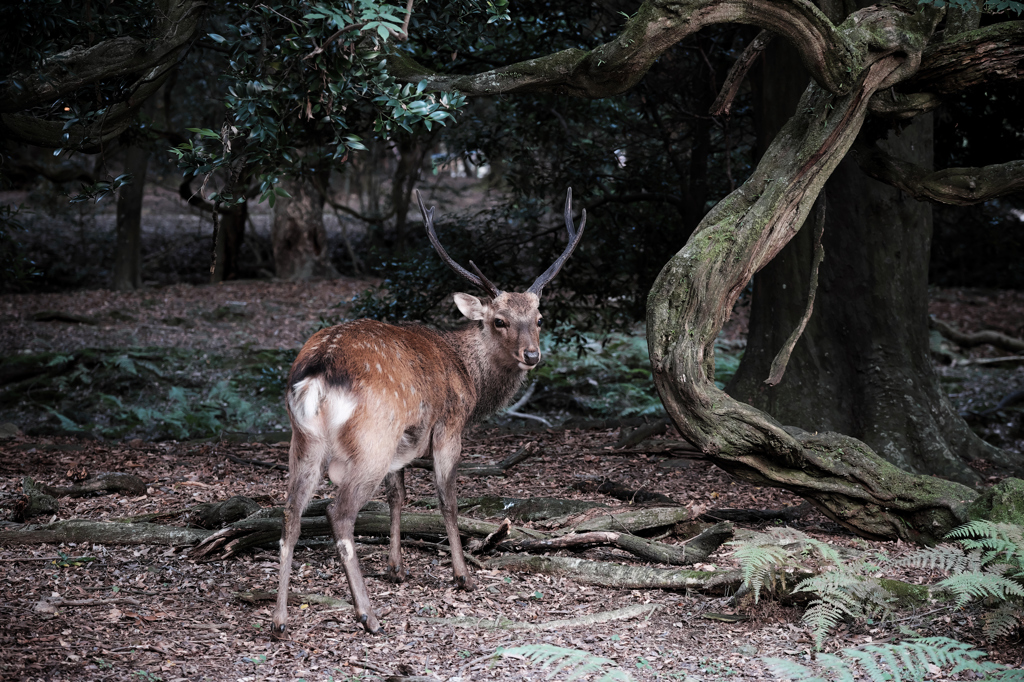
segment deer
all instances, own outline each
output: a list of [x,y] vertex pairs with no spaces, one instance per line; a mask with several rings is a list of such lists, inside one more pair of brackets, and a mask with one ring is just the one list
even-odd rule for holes
[[571,187],[563,208],[569,243],[551,266],[523,293],[500,291],[470,259],[471,273],[452,259],[441,245],[433,224],[434,206],[427,210],[417,190],[416,196],[431,246],[450,269],[488,295],[482,299],[466,293],[454,293],[454,304],[467,320],[463,326],[444,332],[419,323],[390,324],[368,319],[350,321],[318,331],[304,344],[289,371],[285,401],[293,432],[289,453],[289,477],[280,545],[279,585],[272,623],[273,636],[280,637],[286,631],[288,592],[294,548],[300,533],[302,514],[325,472],[335,488],[327,513],[353,600],[356,620],[372,635],[382,628],[371,606],[355,550],[354,531],[356,515],[384,481],[390,516],[390,536],[386,580],[402,583],[409,573],[403,568],[400,531],[401,511],[406,499],[404,467],[414,459],[433,455],[435,484],[448,540],[456,587],[473,590],[457,525],[456,470],[462,454],[462,435],[466,426],[506,407],[541,358],[539,339],[541,325],[540,298],[544,287],[556,276],[579,244],[587,221],[584,209],[578,231],[573,226]]

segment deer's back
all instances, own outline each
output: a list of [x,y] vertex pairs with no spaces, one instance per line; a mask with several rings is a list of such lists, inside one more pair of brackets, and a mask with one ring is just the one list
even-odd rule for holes
[[[423,325],[394,325],[372,320],[360,319],[318,331],[308,340],[293,363],[288,380],[289,408],[311,414],[315,411],[314,404],[332,394],[345,396],[351,403],[350,412],[360,408],[374,415],[375,419],[396,420],[406,429],[420,424],[426,426],[439,420],[454,421],[461,427],[472,411],[476,401],[476,389],[461,359],[439,333]],[[308,400],[298,394],[313,391],[318,392]]]

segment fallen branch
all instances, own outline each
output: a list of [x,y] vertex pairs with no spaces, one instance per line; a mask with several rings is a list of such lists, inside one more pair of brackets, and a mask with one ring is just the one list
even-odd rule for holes
[[733,536],[733,525],[725,521],[709,529],[682,545],[672,545],[642,538],[631,534],[606,531],[599,531],[565,535],[553,538],[540,540],[508,541],[502,543],[501,549],[508,551],[543,552],[564,549],[579,551],[596,546],[608,545],[617,547],[644,559],[670,565],[690,565],[704,561],[719,547]]
[[965,333],[958,330],[946,322],[930,317],[929,326],[940,333],[944,337],[961,347],[968,348],[987,344],[1011,352],[1024,352],[1024,341],[999,332],[989,330],[973,333]]
[[630,511],[616,514],[606,514],[589,519],[580,524],[574,529],[578,532],[597,531],[606,531],[634,533],[644,531],[652,532],[658,529],[692,520],[689,509],[678,507],[658,507]]
[[0,545],[51,543],[52,544],[71,542],[77,543],[86,542],[97,544],[124,545],[149,544],[178,546],[185,545],[192,545],[211,535],[211,531],[206,530],[175,527],[149,523],[127,523],[66,520],[42,526],[31,526],[22,530],[0,530]]
[[518,622],[499,616],[492,621],[488,619],[463,617],[455,618],[441,618],[415,617],[410,620],[426,623],[468,629],[489,630],[526,631],[540,632],[547,631],[558,631],[569,628],[585,627],[597,624],[648,616],[664,605],[656,603],[629,606],[619,609],[581,616],[569,619],[562,619],[538,623]]
[[666,417],[655,422],[641,426],[631,430],[625,429],[621,429],[619,441],[611,446],[615,449],[622,449],[632,447],[638,445],[649,438],[666,433],[669,425],[669,421]]
[[59,504],[55,497],[42,491],[36,482],[30,476],[22,479],[23,496],[17,499],[13,506],[13,517],[15,521],[22,522],[32,517],[58,514]]
[[775,510],[765,510],[722,508],[709,510],[700,516],[700,520],[713,521],[729,521],[737,523],[752,523],[779,520],[789,524],[802,517],[812,510],[809,503],[805,502],[799,505]]
[[639,503],[655,502],[665,504],[678,504],[670,497],[661,493],[651,492],[640,489],[632,489],[620,483],[606,480],[596,486],[591,482],[577,482],[571,488],[584,492],[595,492],[613,497],[632,504]]
[[[288,592],[288,602],[292,604],[317,604],[335,608],[351,609],[352,605],[344,600],[324,595]],[[277,591],[250,591],[234,593],[234,596],[242,601],[253,604],[276,601]]]
[[252,459],[245,459],[227,453],[223,453],[229,460],[238,463],[288,471],[288,465],[283,464]]
[[112,472],[94,474],[77,485],[61,487],[35,483],[36,488],[46,494],[55,497],[81,497],[97,493],[124,493],[139,496],[146,494],[146,484],[138,477],[132,474]]
[[587,560],[571,557],[532,556],[508,555],[487,561],[488,569],[542,574],[566,577],[579,583],[624,589],[661,589],[682,590],[691,589],[723,593],[736,591],[743,580],[740,570],[720,572],[656,568]]
[[987,416],[995,413],[1007,407],[1009,407],[1019,402],[1024,402],[1024,388],[1011,393],[1004,397],[995,407],[974,414],[977,416]]
[[[504,476],[507,470],[537,453],[538,449],[536,442],[531,441],[509,456],[494,466],[460,466],[457,470],[459,475],[488,477],[486,476]],[[432,459],[422,458],[415,458],[407,466],[413,468],[423,469],[433,471],[434,463]]]

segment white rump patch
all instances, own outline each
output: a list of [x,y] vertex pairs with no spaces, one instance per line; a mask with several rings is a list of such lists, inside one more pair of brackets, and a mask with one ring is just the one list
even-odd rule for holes
[[326,399],[327,401],[327,414],[330,421],[330,426],[333,431],[337,431],[348,421],[358,403],[349,392],[336,389],[328,391]]
[[[319,418],[322,411],[328,422],[326,426],[335,431],[345,424],[351,416],[357,404],[356,400],[348,391],[334,388],[328,388],[320,377],[310,377],[297,382],[293,387],[289,406],[297,428],[308,434],[316,434],[324,428]],[[320,436],[327,436],[321,432]]]

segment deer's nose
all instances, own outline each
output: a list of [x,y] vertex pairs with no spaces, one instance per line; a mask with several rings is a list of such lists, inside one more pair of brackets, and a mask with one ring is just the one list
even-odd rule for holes
[[536,365],[539,361],[540,355],[539,351],[533,350],[528,350],[524,352],[524,363],[528,365],[532,366]]

